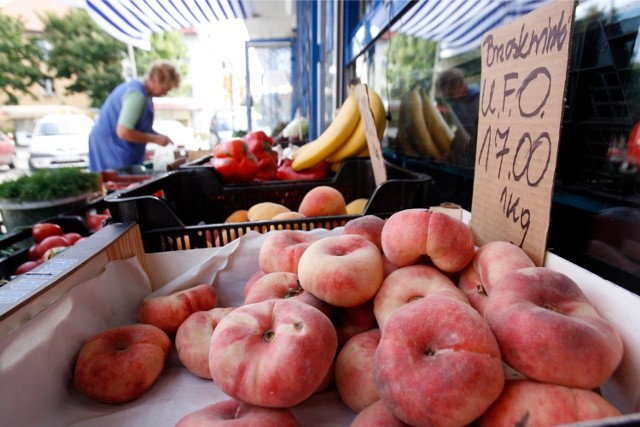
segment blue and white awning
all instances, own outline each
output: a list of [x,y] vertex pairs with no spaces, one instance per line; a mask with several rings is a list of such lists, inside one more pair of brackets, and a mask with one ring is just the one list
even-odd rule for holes
[[246,0],[85,0],[86,9],[94,21],[114,38],[127,44],[146,50],[150,49],[150,35],[155,32],[161,32],[194,27],[199,24],[224,20],[237,19],[246,19],[251,16]]
[[505,24],[542,6],[551,0],[423,0],[418,2],[400,19],[394,23],[391,28],[392,32],[400,32],[418,37],[440,42],[440,56],[444,58],[462,53],[480,46],[481,38],[484,33],[498,26]]

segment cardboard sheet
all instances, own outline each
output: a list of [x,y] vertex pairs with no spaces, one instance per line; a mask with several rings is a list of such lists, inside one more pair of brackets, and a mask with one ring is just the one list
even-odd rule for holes
[[509,241],[522,248],[538,266],[543,265],[550,218],[550,210],[561,124],[575,1],[554,1],[508,24],[502,25],[484,34],[482,40],[482,75],[472,208],[473,218],[471,225],[477,243],[482,244],[496,240]]
[[[242,303],[242,290],[247,280],[258,268],[258,250],[265,236],[252,232],[222,248],[147,254],[146,260],[151,272],[147,277],[136,258],[109,263],[101,275],[77,286],[45,311],[0,343],[0,412],[3,416],[2,424],[9,426],[75,426],[108,427],[129,425],[154,427],[173,426],[182,417],[211,403],[229,398],[210,381],[196,377],[182,367],[174,350],[168,365],[157,383],[145,394],[135,401],[119,405],[100,404],[84,398],[72,386],[72,369],[77,352],[85,339],[109,327],[135,322],[139,305],[143,298],[156,294],[164,294],[200,283],[213,283],[219,293],[219,306],[236,306]],[[625,413],[636,412],[640,398],[640,339],[634,326],[640,324],[640,297],[614,285],[552,254],[547,254],[547,265],[568,275],[578,282],[602,314],[614,323],[622,333],[625,343],[625,357],[614,377],[602,388],[603,394]],[[348,426],[356,415],[341,402],[335,389],[317,394],[292,409],[301,426]],[[342,233],[342,227],[331,231],[317,230],[310,232],[322,236]],[[463,219],[468,222],[470,213],[464,211]]]

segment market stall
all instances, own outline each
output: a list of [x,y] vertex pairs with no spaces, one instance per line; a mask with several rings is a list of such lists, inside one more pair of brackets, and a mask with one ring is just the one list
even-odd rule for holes
[[[571,2],[550,2],[521,19],[483,32],[482,82],[471,209],[462,208],[454,193],[441,192],[442,179],[395,164],[383,156],[384,140],[389,141],[385,103],[372,86],[356,83],[325,130],[290,155],[286,180],[273,169],[283,162],[266,136],[237,138],[204,156],[126,188],[118,188],[103,199],[111,219],[82,242],[56,254],[46,262],[0,286],[0,376],[6,384],[25,384],[2,395],[0,410],[11,425],[186,425],[201,419],[214,420],[222,402],[233,409],[228,417],[253,419],[256,426],[275,416],[277,425],[364,426],[379,421],[401,425],[634,425],[640,422],[640,342],[633,326],[640,320],[640,296],[553,253],[547,246],[564,105],[575,5]],[[407,90],[397,125],[393,137],[417,144],[433,159],[460,135],[424,89]],[[270,178],[259,178],[258,146],[269,168]],[[269,280],[287,287],[283,293],[268,293]],[[323,176],[298,175],[323,166]]]

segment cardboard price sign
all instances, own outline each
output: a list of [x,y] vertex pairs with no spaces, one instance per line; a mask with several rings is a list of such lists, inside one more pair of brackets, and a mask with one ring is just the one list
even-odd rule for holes
[[377,185],[384,183],[387,179],[387,173],[381,148],[380,140],[378,139],[376,126],[373,114],[371,110],[367,89],[365,85],[361,84],[357,84],[354,88],[360,114],[360,117],[363,122],[366,139],[370,155],[371,165],[373,170],[375,183]]
[[523,249],[537,265],[543,265],[550,218],[550,210],[564,100],[569,52],[573,19],[576,5],[574,1],[555,1],[519,19],[484,34],[481,43],[482,73],[471,224],[477,245],[497,240],[510,241]]

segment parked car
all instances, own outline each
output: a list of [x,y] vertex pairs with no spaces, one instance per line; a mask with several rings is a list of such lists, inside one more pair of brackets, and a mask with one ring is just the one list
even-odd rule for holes
[[29,151],[29,169],[34,170],[64,167],[88,168],[89,134],[94,123],[92,119],[83,114],[53,114],[42,117],[37,122],[30,140]]
[[0,131],[0,166],[7,166],[10,168],[14,168],[15,164],[15,160],[16,150],[14,140],[10,137],[4,133]]

